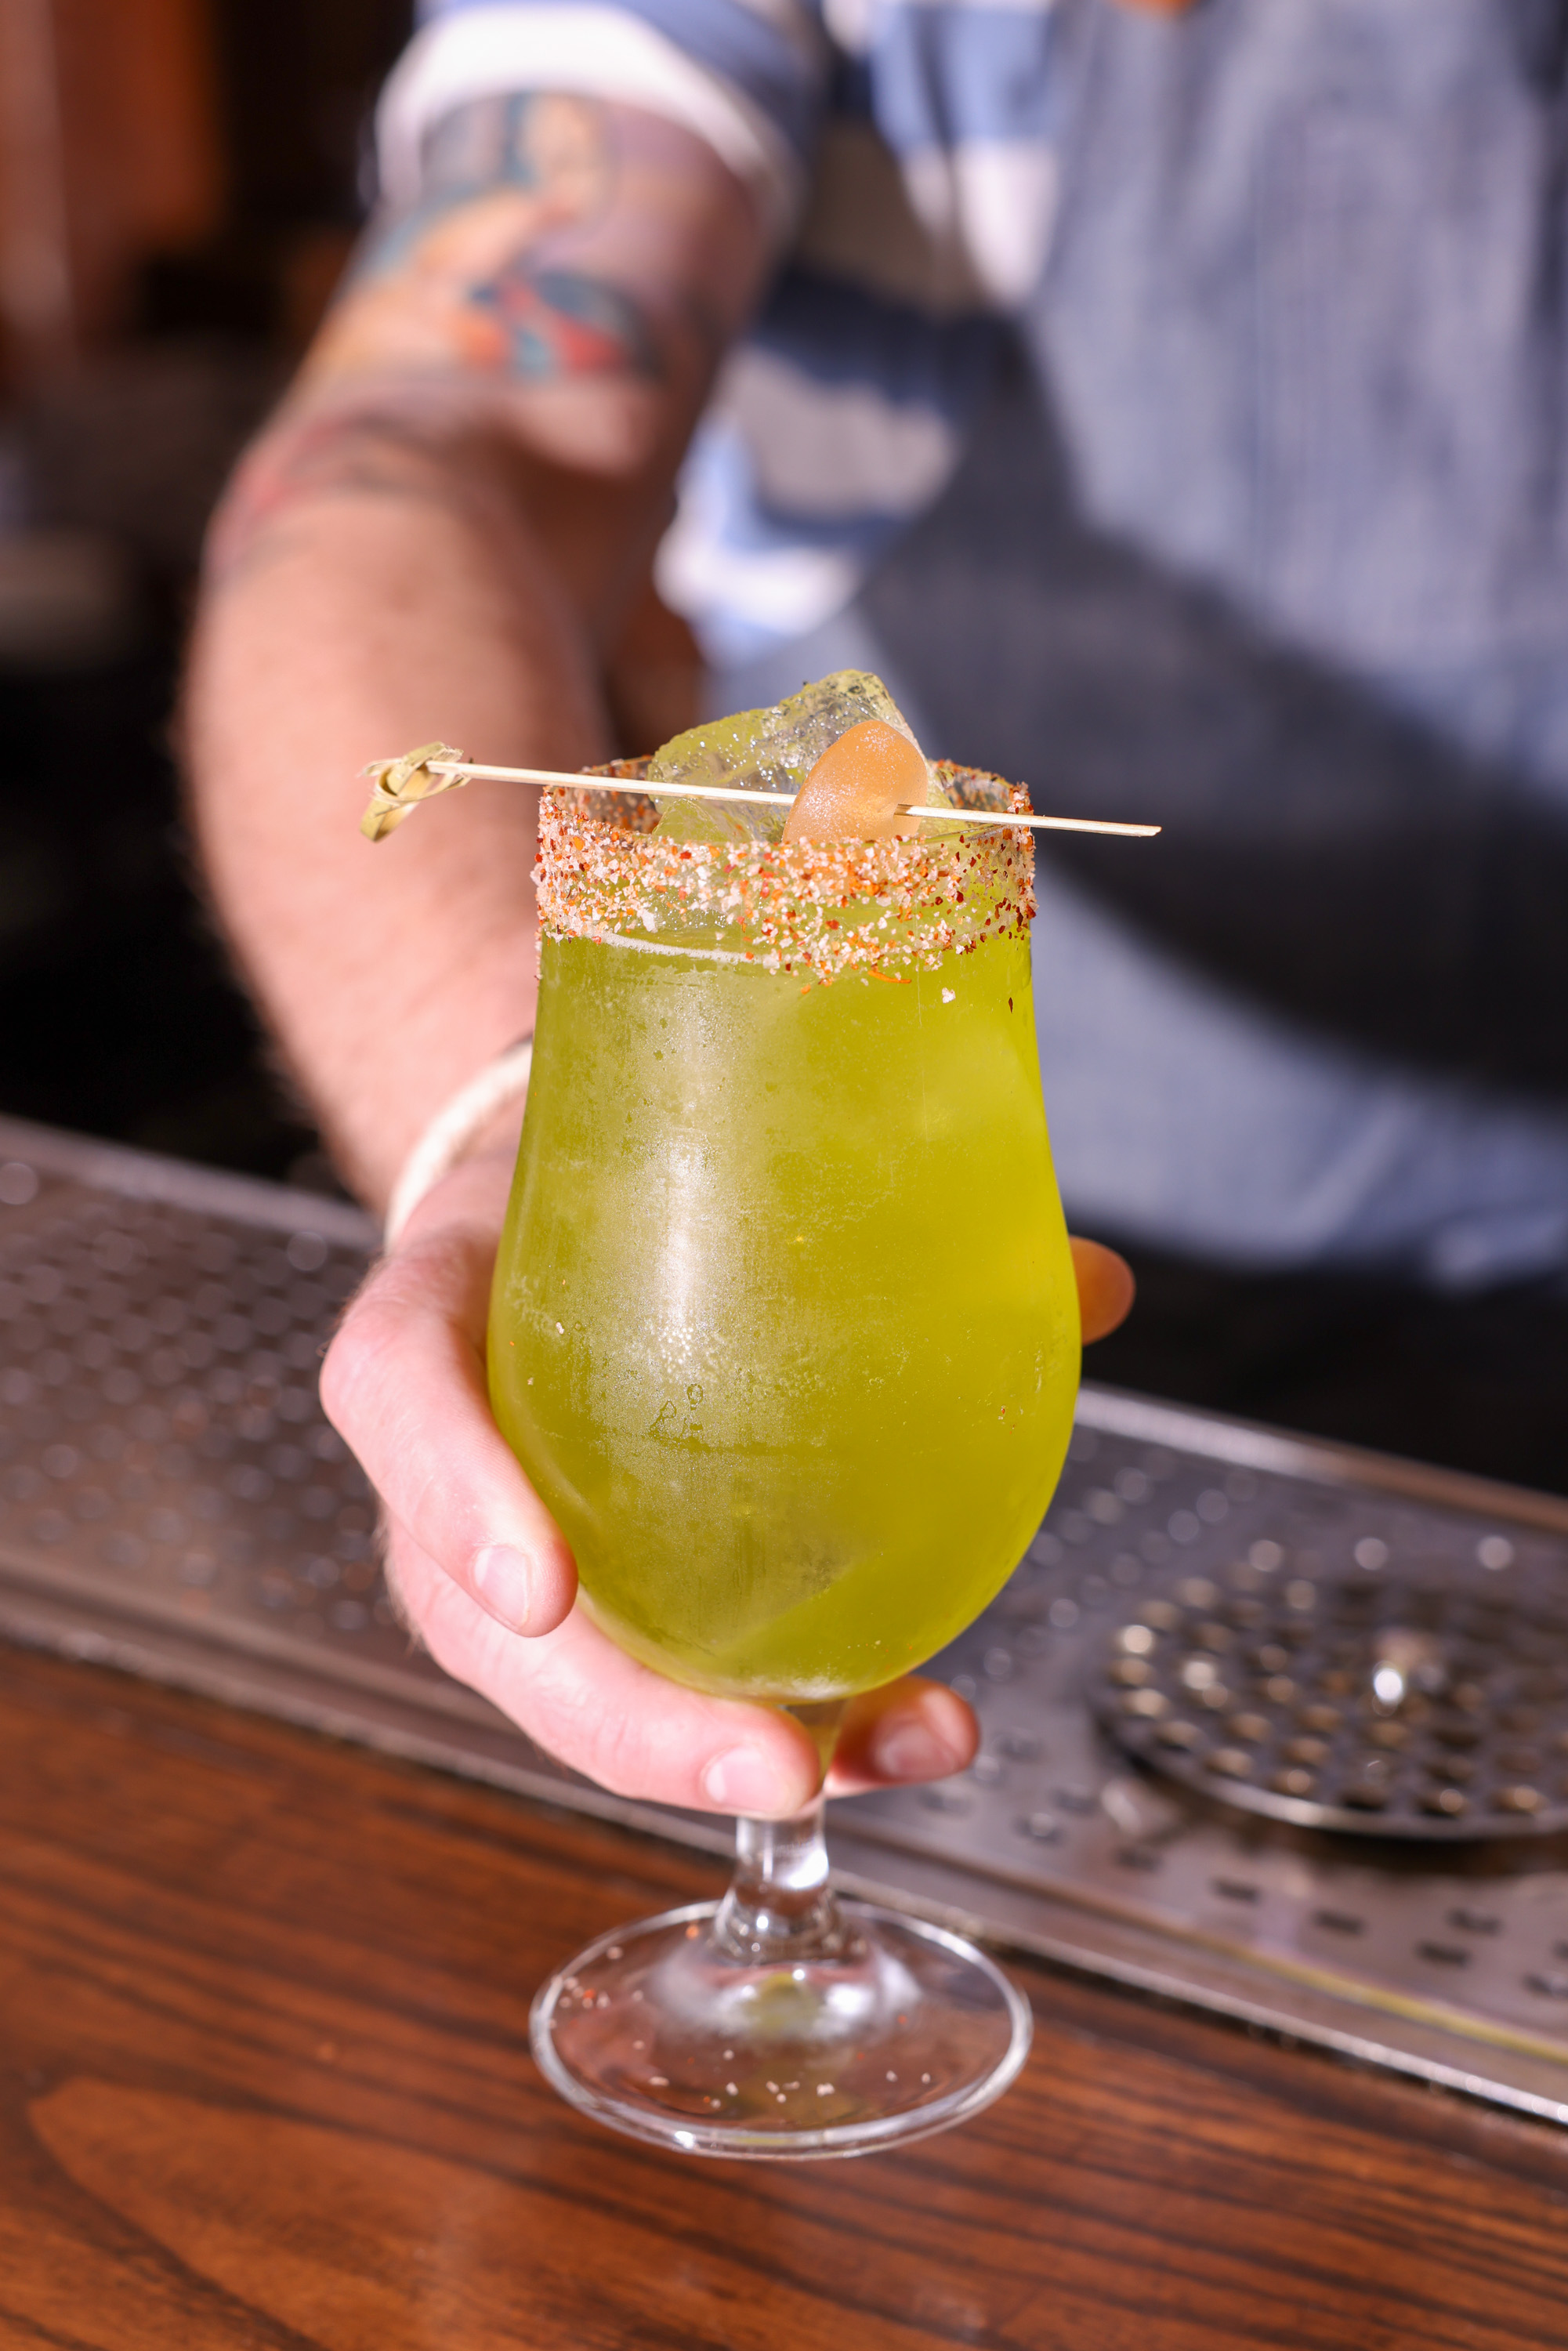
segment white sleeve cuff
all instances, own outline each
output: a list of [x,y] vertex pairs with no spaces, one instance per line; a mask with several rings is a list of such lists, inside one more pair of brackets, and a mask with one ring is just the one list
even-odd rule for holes
[[784,136],[768,116],[734,84],[695,61],[640,16],[614,5],[476,5],[434,22],[415,36],[384,87],[376,119],[382,193],[395,205],[407,205],[418,196],[422,146],[427,131],[457,106],[488,96],[540,91],[567,92],[638,106],[678,123],[706,141],[733,172],[758,194],[775,236],[792,221],[801,193],[802,169]]

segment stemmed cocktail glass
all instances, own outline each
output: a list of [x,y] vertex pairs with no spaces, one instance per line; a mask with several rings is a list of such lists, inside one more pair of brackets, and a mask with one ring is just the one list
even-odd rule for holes
[[[583,1606],[629,1652],[690,1686],[791,1708],[829,1753],[843,1703],[930,1656],[980,1613],[1025,1549],[1056,1483],[1070,1431],[1079,1358],[1076,1290],[1047,1140],[1030,998],[1031,842],[1022,829],[944,824],[924,840],[694,842],[653,833],[653,806],[626,794],[546,793],[540,838],[541,993],[529,1100],[492,1301],[489,1384],[499,1424],[576,1552]],[[821,1801],[793,1821],[739,1823],[739,1867],[727,1896],[603,1937],[541,1991],[534,2008],[534,2048],[550,2081],[575,2104],[637,2137],[707,2154],[779,2157],[859,2153],[944,2128],[999,2095],[1028,2051],[1029,2010],[996,1966],[962,1938],[912,1917],[834,1896],[828,1883]],[[993,778],[940,769],[958,806],[1024,809]]]

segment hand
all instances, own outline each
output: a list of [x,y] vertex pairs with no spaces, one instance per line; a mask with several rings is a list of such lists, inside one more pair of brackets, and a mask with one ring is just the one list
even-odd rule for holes
[[[422,1202],[396,1246],[351,1303],[323,1365],[322,1395],[328,1415],[364,1467],[384,1503],[387,1582],[407,1619],[444,1669],[490,1699],[548,1751],[618,1793],[705,1810],[780,1816],[803,1808],[819,1784],[817,1752],[801,1727],[777,1708],[706,1697],[669,1681],[621,1651],[575,1604],[576,1570],[567,1544],[500,1435],[488,1408],[483,1359],[490,1281],[516,1144],[461,1165]],[[827,1784],[830,1794],[939,1778],[967,1766],[978,1740],[972,1711],[942,1684],[911,1676],[851,1702]],[[1113,1330],[1132,1305],[1133,1280],[1124,1261],[1097,1243],[1072,1242],[1085,1340]]]

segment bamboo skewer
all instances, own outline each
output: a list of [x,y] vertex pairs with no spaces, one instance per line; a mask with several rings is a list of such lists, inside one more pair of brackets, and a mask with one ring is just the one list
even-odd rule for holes
[[[375,779],[375,790],[361,828],[372,841],[393,829],[423,800],[476,778],[519,782],[585,791],[619,790],[659,799],[676,798],[760,804],[783,810],[792,806],[796,797],[748,789],[626,779],[574,772],[506,767],[466,761],[448,745],[432,744],[398,760],[370,763],[363,772]],[[897,805],[895,813],[932,819],[1135,838],[1152,838],[1163,830],[1158,825],[909,804]]]

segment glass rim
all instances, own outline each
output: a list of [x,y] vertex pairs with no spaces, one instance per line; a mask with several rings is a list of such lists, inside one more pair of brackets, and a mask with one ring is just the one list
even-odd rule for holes
[[[585,793],[555,787],[541,794],[538,883],[541,940],[595,939],[683,953],[824,982],[850,974],[898,979],[906,966],[936,968],[947,954],[970,952],[990,939],[1026,934],[1034,913],[1032,837],[1025,827],[962,825],[964,808],[1029,812],[1028,791],[980,769],[938,761],[932,770],[956,803],[954,819],[921,837],[783,843],[758,840],[692,841],[656,833],[658,809],[653,794]],[[645,778],[649,761],[620,760],[581,771],[633,782]]]

